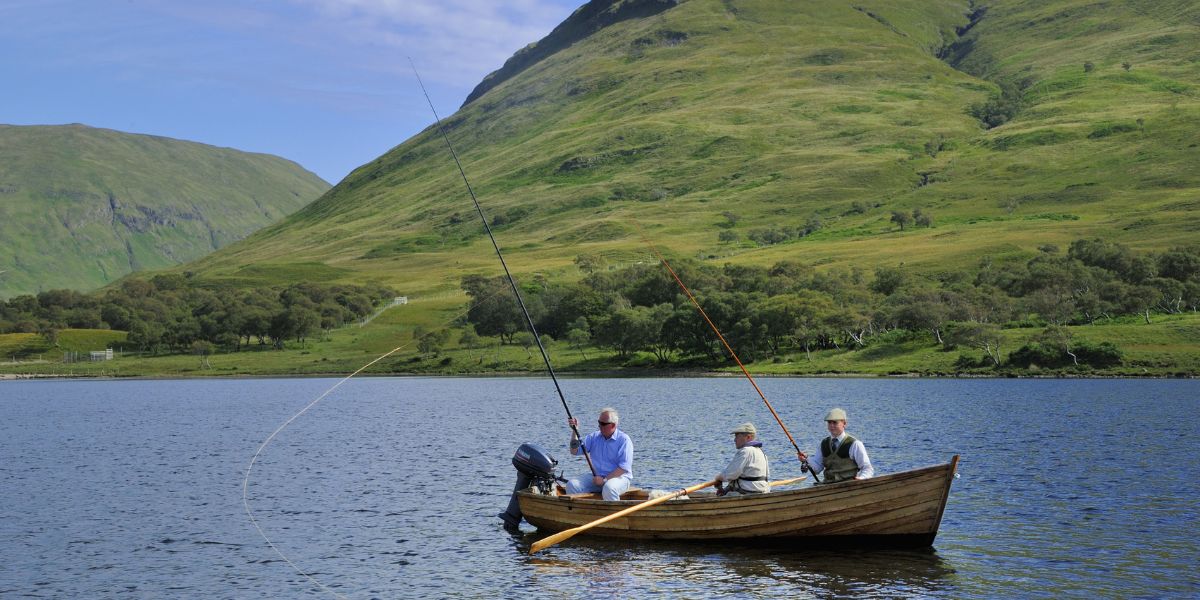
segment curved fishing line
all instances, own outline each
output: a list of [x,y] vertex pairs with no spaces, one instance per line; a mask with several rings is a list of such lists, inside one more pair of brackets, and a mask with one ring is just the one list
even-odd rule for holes
[[[682,281],[666,259],[649,239],[644,230],[637,221],[631,219],[646,244],[662,263],[704,319],[720,340],[729,354],[734,360],[765,404],[793,446],[799,458],[802,453],[793,437],[763,392],[719,329],[712,321],[689,289]],[[806,459],[801,457],[801,463],[811,470]],[[816,476],[814,471],[814,480]]]
[[[243,481],[243,492],[242,497],[245,513],[256,530],[272,550],[298,573],[323,590],[339,598],[345,597],[325,585],[303,570],[282,552],[268,537],[251,511],[248,501],[248,485],[253,468],[259,457],[273,439],[293,422],[328,396],[339,387],[353,377],[386,358],[410,346],[418,340],[414,339],[377,357],[337,382],[289,418],[271,433],[256,450],[247,467]],[[469,312],[469,308],[456,314],[442,323],[443,328]],[[493,294],[488,294],[484,299],[490,299]]]
[[[541,354],[542,358],[562,404],[568,416],[569,421],[574,419],[572,415],[540,337],[506,262],[469,181],[433,104],[411,58],[407,57],[413,72],[435,118],[436,125],[456,165],[488,236],[502,265],[504,272]],[[580,448],[593,476],[597,475],[586,447],[581,444]],[[583,439],[576,426],[569,425],[576,438]]]

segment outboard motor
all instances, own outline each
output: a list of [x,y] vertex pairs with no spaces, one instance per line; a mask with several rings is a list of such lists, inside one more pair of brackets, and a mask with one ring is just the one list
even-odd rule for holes
[[523,517],[519,507],[517,492],[534,486],[543,494],[551,494],[557,478],[553,470],[557,466],[557,462],[542,446],[528,442],[521,445],[516,451],[512,459],[512,463],[518,472],[517,481],[507,509],[498,515],[504,521],[507,528],[517,528]]

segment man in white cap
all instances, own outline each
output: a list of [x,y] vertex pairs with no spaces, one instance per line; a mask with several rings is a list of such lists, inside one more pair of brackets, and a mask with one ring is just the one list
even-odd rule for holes
[[833,483],[853,479],[858,480],[870,478],[874,475],[874,470],[863,443],[846,433],[847,414],[842,408],[833,408],[826,414],[825,419],[830,436],[822,440],[819,453],[810,456],[799,451],[798,456],[816,473],[824,472],[822,483]]
[[[724,471],[716,475],[718,494],[751,494],[769,492],[769,466],[767,458],[761,448],[763,444],[756,440],[756,427],[748,422],[735,427],[732,431],[737,452]],[[721,482],[728,482],[728,488],[721,489]]]

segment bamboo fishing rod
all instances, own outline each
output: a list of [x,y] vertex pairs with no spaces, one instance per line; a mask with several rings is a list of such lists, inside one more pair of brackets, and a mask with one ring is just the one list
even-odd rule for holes
[[[409,56],[410,65],[435,118],[436,125],[458,169],[488,236],[492,243],[519,306],[536,343],[563,407],[568,416],[568,423],[576,439],[583,440],[576,425],[572,424],[574,420],[546,351],[513,277],[511,273],[469,181],[432,102],[412,60]],[[585,445],[581,443],[580,448],[593,476],[597,475]]]
[[721,341],[728,353],[734,360],[767,407],[793,446],[802,465],[811,472],[813,472],[814,480],[820,481],[808,462],[804,454],[799,448],[793,437],[763,392],[719,329],[712,321],[686,285],[682,281],[666,259],[648,237],[638,222],[633,221],[645,243],[663,264],[679,286],[690,300],[699,313]]

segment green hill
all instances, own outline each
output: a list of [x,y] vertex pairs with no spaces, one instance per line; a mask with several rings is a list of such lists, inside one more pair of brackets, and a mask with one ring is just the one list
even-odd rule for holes
[[[486,212],[502,220],[498,235],[517,271],[576,276],[571,260],[584,251],[621,263],[648,254],[630,222],[638,220],[658,243],[680,254],[722,262],[769,264],[789,257],[825,267],[896,265],[931,271],[975,265],[985,256],[1001,260],[1035,255],[1037,246],[1099,235],[1143,251],[1161,249],[1197,239],[1198,132],[1197,9],[1190,3],[1088,2],[994,2],[978,7],[957,1],[862,2],[843,4],[734,0],[689,0],[647,17],[621,19],[599,29],[566,23],[559,29],[581,32],[579,39],[508,74],[445,122]],[[455,289],[466,272],[494,273],[497,268],[453,163],[432,127],[356,171],[322,198],[274,226],[188,267],[214,278],[261,280],[287,266],[321,265],[321,276],[349,281],[372,277],[417,293]],[[817,234],[763,247],[745,242],[752,229],[802,226],[815,215],[823,225]],[[935,217],[935,227],[900,230],[890,221],[891,211],[921,208]],[[591,2],[571,18],[588,18],[638,2]],[[743,243],[720,242],[727,211],[736,217],[733,232]]]
[[159,269],[199,258],[291,213],[330,189],[328,184],[296,164],[282,158],[154,136],[138,135],[78,125],[54,126],[0,126],[0,299],[57,288],[84,290],[98,287],[136,270]]
[[[460,110],[444,120],[446,128],[516,277],[543,303],[604,305],[597,312],[664,323],[655,304],[675,297],[673,286],[639,304],[628,294],[655,262],[639,230],[698,277],[747,285],[727,295],[721,320],[747,337],[760,326],[738,320],[738,302],[807,304],[823,318],[812,353],[796,331],[777,332],[781,349],[761,352],[755,368],[774,372],[995,373],[989,366],[1023,347],[1029,373],[1069,334],[1098,355],[1110,374],[1195,373],[1200,349],[1193,340],[1199,272],[1192,251],[1180,252],[1174,281],[1137,274],[1157,264],[1149,256],[1200,241],[1200,97],[1200,7],[1190,2],[1026,0],[861,0],[845,4],[747,0],[595,0],[483,81]],[[238,372],[338,372],[400,342],[415,346],[449,323],[461,323],[467,298],[460,287],[465,275],[499,275],[499,266],[444,142],[432,126],[352,174],[316,201],[279,222],[184,267],[194,285],[208,289],[279,287],[296,281],[386,284],[412,301],[362,330],[334,332],[311,349],[228,358]],[[377,368],[389,372],[463,372],[541,368],[527,348],[446,338],[452,356],[410,349]],[[954,334],[984,345],[947,343],[919,310],[948,308],[939,295],[1007,303],[1003,317],[955,316],[983,332]],[[670,364],[644,353],[584,354],[588,344],[557,341],[551,351],[578,371]],[[682,348],[674,365],[709,367],[702,350]],[[1123,281],[1098,275],[1109,250],[1122,264]],[[588,324],[594,342],[618,325],[609,316]],[[170,371],[194,358],[178,356],[145,369]],[[900,294],[884,275],[921,282]],[[476,280],[476,300],[501,294]],[[773,278],[784,294],[762,300],[771,285],[757,280]],[[797,262],[757,274],[739,267],[767,267]],[[589,288],[555,287],[585,278]]]

